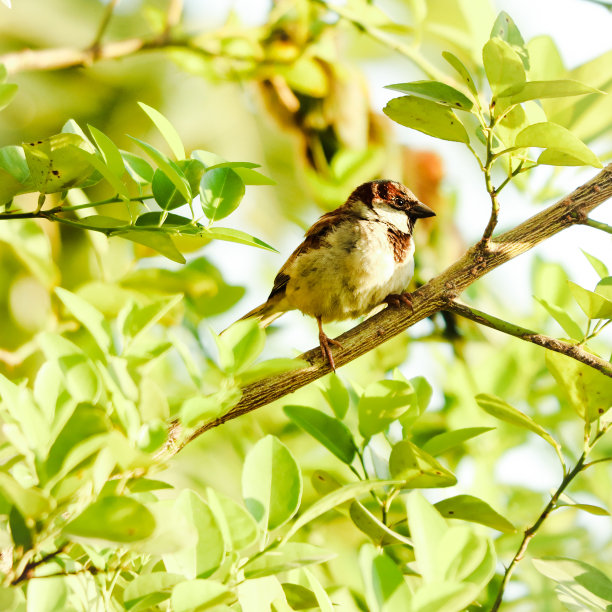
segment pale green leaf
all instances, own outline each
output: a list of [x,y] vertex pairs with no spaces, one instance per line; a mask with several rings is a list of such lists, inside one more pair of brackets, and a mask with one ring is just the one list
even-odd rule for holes
[[274,436],[268,435],[257,443],[249,452],[244,463],[242,477],[242,493],[247,509],[263,528],[271,531],[285,524],[298,510],[302,493],[302,479],[299,467],[289,449]]
[[439,139],[466,143],[470,142],[469,137],[465,128],[450,108],[432,101],[414,96],[403,96],[389,101],[383,110],[385,114],[398,123],[405,126],[422,132]]
[[181,160],[185,158],[185,150],[181,139],[178,133],[167,118],[155,109],[139,101],[139,105],[149,117],[155,125],[169,146],[176,159]]

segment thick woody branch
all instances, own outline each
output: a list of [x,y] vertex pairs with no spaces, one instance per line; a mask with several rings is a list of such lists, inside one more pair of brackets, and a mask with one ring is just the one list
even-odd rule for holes
[[[388,308],[370,318],[338,337],[343,349],[333,350],[336,366],[341,366],[368,352],[418,322],[441,310],[447,310],[450,303],[470,285],[493,269],[522,254],[559,232],[575,224],[584,223],[588,213],[612,196],[612,163],[595,177],[555,204],[535,215],[513,229],[492,239],[486,248],[480,245],[473,246],[456,262],[413,294],[413,311],[408,307]],[[305,353],[299,357],[311,363],[309,367],[269,377],[244,387],[241,401],[226,414],[200,427],[186,440],[179,444],[174,442],[175,436],[171,435],[167,452],[173,454],[179,451],[183,446],[209,429],[270,403],[320,378],[330,372],[330,366],[321,359],[320,349],[316,348]]]
[[585,350],[579,346],[547,336],[508,322],[468,306],[460,302],[454,300],[448,303],[446,310],[485,326],[556,352],[564,354],[572,358],[598,370],[607,376],[612,377],[612,363],[605,360]]

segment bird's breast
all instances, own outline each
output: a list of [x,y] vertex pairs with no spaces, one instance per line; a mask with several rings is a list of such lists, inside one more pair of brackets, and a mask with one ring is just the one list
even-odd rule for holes
[[406,288],[412,276],[414,243],[409,235],[398,231],[391,237],[387,224],[363,220],[341,226],[326,235],[324,240],[319,246],[301,254],[295,259],[287,272],[291,280],[287,283],[286,298],[292,306],[311,316],[321,316],[324,321],[355,318],[369,312],[391,293],[399,293]]

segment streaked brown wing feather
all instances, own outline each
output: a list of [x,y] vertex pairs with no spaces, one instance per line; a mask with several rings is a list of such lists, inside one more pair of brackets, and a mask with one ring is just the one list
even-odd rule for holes
[[286,287],[291,277],[285,272],[299,255],[309,251],[320,247],[326,235],[338,225],[341,221],[346,219],[346,214],[344,210],[337,209],[333,211],[325,214],[309,228],[305,235],[305,239],[293,252],[279,271],[275,278],[272,290],[267,300],[269,300],[274,297],[282,297],[286,291]]

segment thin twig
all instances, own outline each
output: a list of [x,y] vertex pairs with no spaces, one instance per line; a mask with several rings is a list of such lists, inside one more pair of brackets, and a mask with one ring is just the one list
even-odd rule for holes
[[95,56],[99,50],[102,39],[112,17],[115,8],[119,1],[120,0],[110,0],[107,5],[102,19],[100,23],[95,37],[90,47],[90,49]]
[[526,530],[520,545],[513,559],[506,569],[495,600],[490,612],[497,612],[502,602],[506,587],[517,564],[522,560],[530,542],[546,519],[555,508],[559,498],[563,492],[571,482],[584,468],[584,464],[586,457],[586,453],[583,453],[574,467],[563,479],[561,483],[540,515],[533,525]]
[[612,363],[584,350],[579,346],[547,336],[508,322],[468,306],[458,301],[454,300],[447,305],[446,310],[485,326],[556,352],[563,354],[598,370],[607,376],[612,377]]

